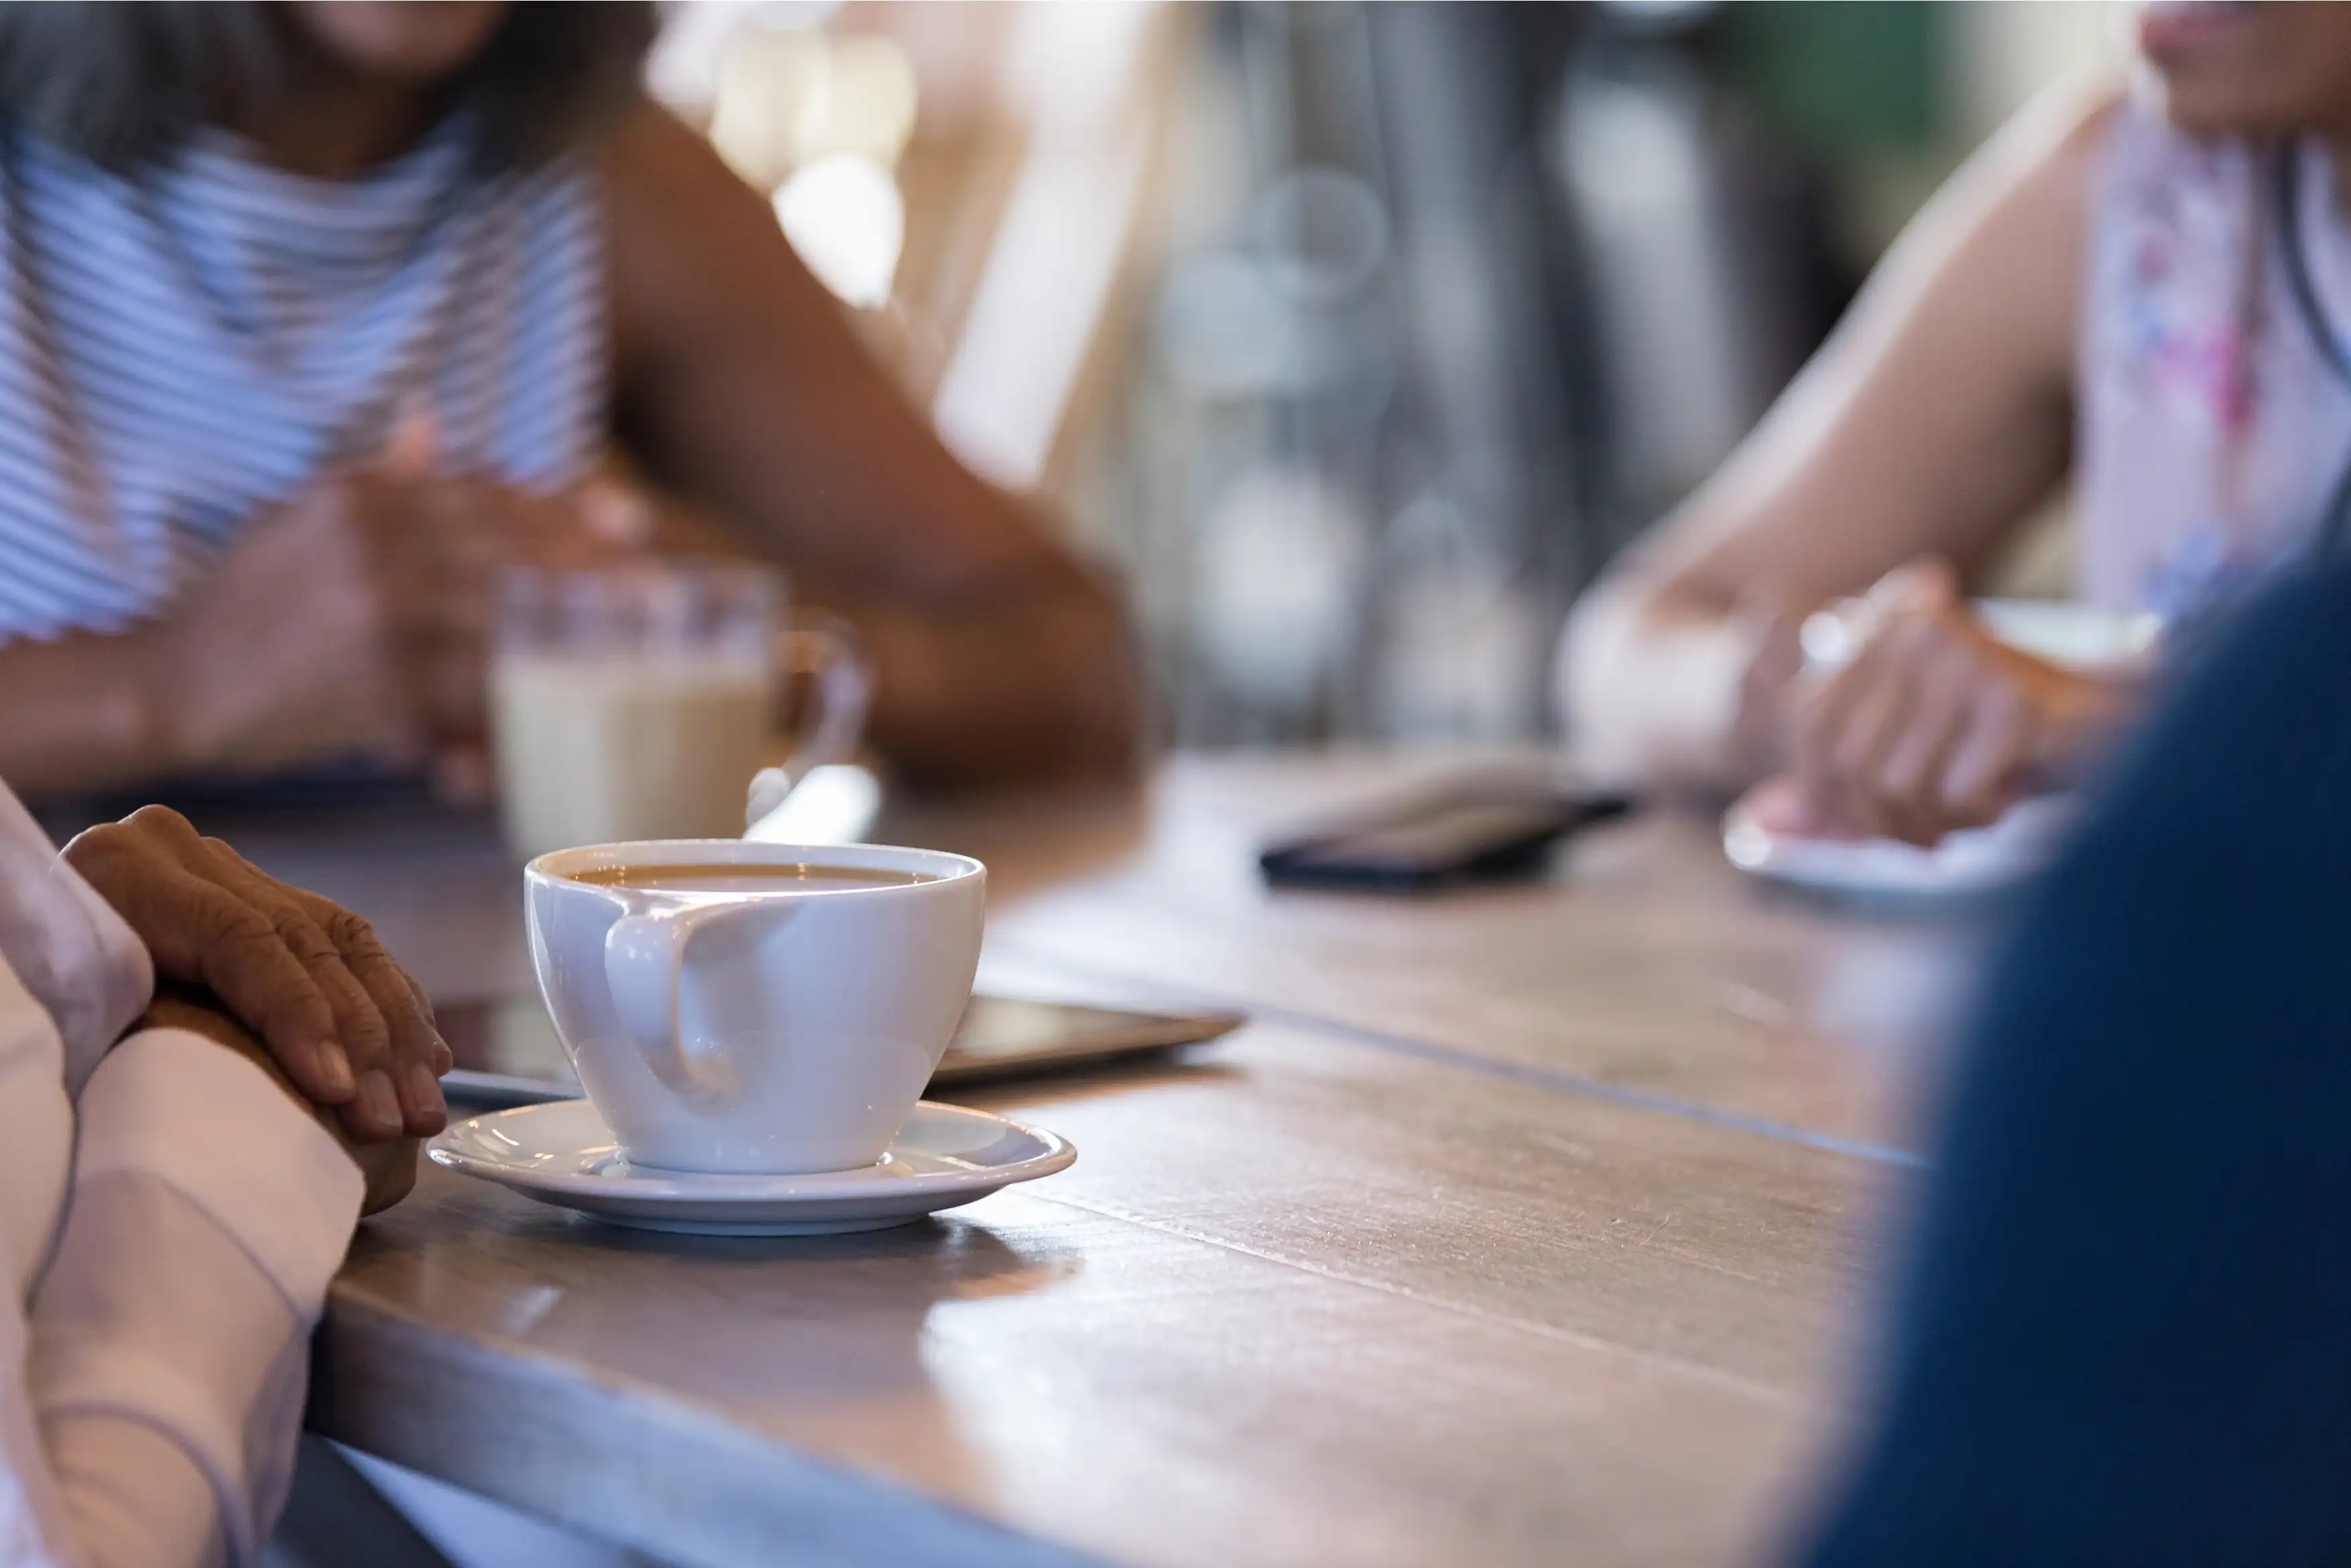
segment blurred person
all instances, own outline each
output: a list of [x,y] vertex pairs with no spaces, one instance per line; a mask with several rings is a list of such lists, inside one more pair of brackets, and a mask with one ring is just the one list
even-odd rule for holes
[[[2136,13],[2142,67],[2126,89],[2054,95],[2024,113],[1977,155],[1909,226],[1845,320],[1740,451],[1578,606],[1562,647],[1561,692],[1574,736],[1604,768],[1738,787],[1771,779],[1750,800],[1765,825],[1783,831],[1895,836],[1923,843],[1993,820],[2025,793],[2068,782],[2141,704],[2139,674],[2072,671],[2000,643],[1970,611],[1963,594],[2071,469],[2076,503],[2079,594],[2092,605],[2179,621],[2344,526],[2351,500],[2351,235],[2339,211],[2351,159],[2351,7],[2339,4],[2154,5]],[[1798,632],[1807,613],[1841,596],[1865,596],[1855,654],[1834,675],[1805,676]]]
[[[417,1134],[438,1129],[443,1113],[430,1077],[448,1061],[411,983],[346,911],[267,878],[167,811],[150,810],[84,834],[60,856],[11,793],[0,793],[0,1560],[9,1564],[162,1568],[254,1560],[286,1496],[303,1407],[312,1329],[358,1218],[398,1201],[414,1183]],[[394,1044],[427,1082],[378,1103]]]
[[2351,844],[2342,804],[2351,793],[2351,714],[2338,699],[2342,671],[2351,666],[2351,565],[2338,559],[2252,602],[2151,723],[1993,964],[1960,1053],[1863,1432],[1796,1558],[1810,1567],[2258,1563],[2282,1568],[2351,1560],[2351,1051],[2346,1051],[2341,934],[2351,930]]
[[[492,582],[507,564],[594,565],[643,552],[652,517],[709,517],[735,547],[781,561],[860,626],[877,670],[874,744],[911,774],[949,781],[1123,767],[1134,757],[1140,708],[1122,616],[1112,596],[1023,508],[964,471],[862,350],[839,309],[792,254],[767,203],[636,86],[654,14],[647,5],[300,4],[0,5],[0,770],[26,793],[119,786],[162,775],[273,770],[358,753],[412,760],[479,737]],[[612,476],[642,471],[650,498]]]

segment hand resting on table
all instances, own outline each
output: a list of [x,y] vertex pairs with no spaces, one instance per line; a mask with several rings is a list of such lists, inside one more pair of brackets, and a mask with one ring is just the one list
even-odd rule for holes
[[445,1109],[437,1079],[453,1063],[423,989],[388,956],[368,923],[328,899],[275,880],[166,807],[148,806],[114,823],[90,828],[68,843],[63,857],[117,912],[151,952],[159,979],[204,987],[234,1019],[258,1037],[287,1080],[313,1103],[333,1108],[346,1135],[367,1143],[432,1134],[445,1125]]
[[1839,667],[1815,671],[1785,685],[1781,695],[1785,773],[1753,790],[1748,804],[1759,824],[1775,832],[1810,836],[1888,837],[1929,846],[1954,831],[1988,825],[2029,794],[2074,771],[2123,714],[2130,691],[2121,678],[2069,670],[2013,647],[1994,635],[1966,603],[1949,567],[1931,560],[1905,567],[1883,579],[1846,623],[1855,639]]
[[366,1184],[361,1213],[375,1214],[400,1202],[414,1186],[419,1143],[413,1136],[362,1142],[352,1137],[333,1112],[310,1101],[289,1079],[272,1053],[203,988],[165,982],[139,1022],[141,1028],[178,1028],[204,1036],[250,1060],[333,1135],[358,1166]]

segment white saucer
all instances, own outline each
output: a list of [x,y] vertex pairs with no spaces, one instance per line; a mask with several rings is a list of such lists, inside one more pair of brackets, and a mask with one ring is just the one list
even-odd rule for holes
[[1723,846],[1727,856],[1740,870],[1763,879],[1833,895],[1929,901],[1977,897],[2009,887],[2039,870],[2048,860],[2075,809],[2070,798],[2053,796],[2024,800],[1986,828],[1952,833],[1931,849],[1887,839],[1834,840],[1777,833],[1759,824],[1742,803],[1723,819]]
[[968,1108],[922,1101],[876,1165],[852,1170],[790,1176],[707,1175],[632,1166],[621,1155],[612,1134],[592,1103],[580,1099],[525,1106],[458,1122],[430,1141],[426,1151],[434,1163],[616,1224],[658,1230],[725,1235],[808,1235],[883,1228],[973,1201],[1007,1186],[1061,1171],[1077,1157],[1073,1146],[1053,1134]]

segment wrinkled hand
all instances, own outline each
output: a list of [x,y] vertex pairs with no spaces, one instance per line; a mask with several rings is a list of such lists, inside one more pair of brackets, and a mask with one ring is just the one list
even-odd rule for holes
[[336,1115],[310,1101],[283,1071],[277,1058],[220,1006],[218,999],[197,988],[165,984],[160,990],[141,1021],[142,1027],[183,1029],[212,1040],[250,1060],[335,1136],[357,1165],[366,1184],[361,1213],[374,1214],[397,1204],[413,1188],[419,1144],[413,1136],[360,1143],[351,1138]]
[[2053,665],[2001,642],[1971,613],[1949,567],[1932,561],[1898,569],[1872,591],[1862,615],[1861,642],[1842,669],[1790,686],[1784,743],[1790,775],[1758,790],[1750,804],[1766,826],[1779,831],[1858,837],[1885,836],[1931,845],[1952,831],[1989,824],[2027,793],[2073,767],[2117,716],[2126,695],[2118,683]]
[[437,1078],[453,1063],[422,988],[389,956],[366,922],[329,900],[272,879],[218,840],[201,837],[184,817],[164,807],[149,805],[117,823],[94,827],[73,839],[64,858],[116,910],[149,949],[160,978],[203,986],[262,1041],[287,1078],[313,1103],[334,1108],[345,1134],[362,1142],[432,1134],[446,1124]]

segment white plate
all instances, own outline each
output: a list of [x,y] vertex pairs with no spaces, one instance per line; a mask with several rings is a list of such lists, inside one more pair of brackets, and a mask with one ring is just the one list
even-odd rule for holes
[[[2146,669],[2155,657],[2164,627],[2159,618],[2148,613],[2129,613],[2074,602],[1989,598],[1971,601],[1972,611],[1983,626],[2001,642],[2060,666],[2085,673],[2119,673]],[[1868,597],[1835,600],[1806,619],[1800,636],[1808,668],[1817,672],[1842,668],[1859,652],[1887,609]]]
[[[2068,797],[2050,796],[2022,801],[1993,824],[1949,835],[1931,849],[1888,839],[1841,840],[1780,834],[1760,825],[1742,802],[1730,810],[1722,823],[1725,855],[1740,870],[1768,880],[1839,896],[1928,901],[1978,897],[2020,882],[2045,864],[2075,810]],[[1978,618],[2001,641],[2059,665],[2087,672],[2143,668],[2152,657],[2162,630],[2158,618],[2068,602],[1983,599],[1972,601]],[[1808,667],[1840,668],[1865,639],[1876,612],[1867,600],[1840,600],[1808,619],[1802,631]]]
[[2064,667],[2086,672],[2120,671],[2143,667],[2153,656],[2163,629],[2160,619],[2153,614],[2123,612],[2081,603],[2008,599],[1983,599],[1973,601],[1977,615],[1994,636],[2011,646]]
[[883,1228],[974,1201],[1005,1186],[1062,1170],[1077,1156],[1073,1146],[1055,1134],[973,1109],[920,1102],[881,1162],[853,1170],[792,1176],[708,1175],[631,1166],[593,1104],[580,1099],[526,1106],[458,1122],[431,1141],[426,1151],[434,1163],[611,1222],[650,1229],[728,1235],[806,1235]]
[[1980,896],[2012,885],[2044,865],[2074,810],[2069,797],[2051,796],[2022,801],[1989,827],[1950,834],[1931,849],[1891,840],[1833,840],[1777,833],[1759,824],[1743,803],[1729,811],[1722,825],[1725,854],[1740,870],[1767,880],[1836,895],[1928,900]]

